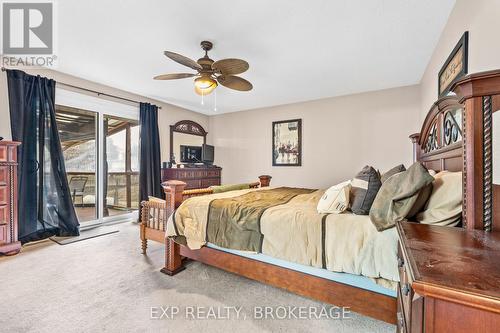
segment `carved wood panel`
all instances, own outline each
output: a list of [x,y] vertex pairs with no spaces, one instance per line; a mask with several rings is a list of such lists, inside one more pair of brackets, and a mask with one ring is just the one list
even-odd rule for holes
[[491,231],[492,219],[492,109],[491,96],[484,96],[483,98],[483,224],[484,230]]

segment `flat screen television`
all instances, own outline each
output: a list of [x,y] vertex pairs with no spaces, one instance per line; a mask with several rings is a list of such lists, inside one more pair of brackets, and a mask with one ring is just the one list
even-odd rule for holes
[[200,146],[196,146],[180,145],[180,159],[181,163],[201,163],[202,161],[202,147]]
[[214,160],[214,146],[205,144],[203,144],[202,147],[202,159],[203,163],[208,164],[213,164]]

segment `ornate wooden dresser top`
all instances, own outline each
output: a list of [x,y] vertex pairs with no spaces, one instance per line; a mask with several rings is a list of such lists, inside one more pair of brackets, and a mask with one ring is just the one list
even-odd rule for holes
[[404,254],[408,261],[407,266],[412,279],[412,287],[418,293],[444,299],[452,299],[460,303],[485,307],[496,312],[500,312],[500,232],[485,232],[481,230],[468,231],[460,228],[435,226],[406,222],[397,225]]

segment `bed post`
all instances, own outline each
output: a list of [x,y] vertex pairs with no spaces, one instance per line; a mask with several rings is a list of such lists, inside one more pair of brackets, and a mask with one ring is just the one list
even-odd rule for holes
[[410,140],[411,139],[413,147],[413,162],[419,161],[420,149],[419,143],[420,133],[416,133],[409,136]]
[[500,230],[500,201],[498,197],[500,193],[500,184],[493,184],[493,154],[498,152],[493,152],[493,113],[500,111],[500,69],[468,75],[455,82],[450,89],[456,93],[460,102],[464,104],[463,126],[464,158],[463,174],[464,182],[463,220],[467,229],[482,229],[487,231]]
[[140,233],[142,253],[142,254],[146,254],[147,247],[146,228],[146,224],[148,219],[149,209],[147,209],[143,206],[145,202],[141,202],[141,214]]
[[[180,253],[180,245],[174,242],[174,240],[170,238],[165,238],[165,267],[161,269],[161,272],[166,274],[172,276],[183,270],[185,268],[182,263],[182,259]],[[187,184],[184,182],[176,180],[170,180],[162,183],[166,196],[167,214],[167,218],[174,213],[175,209],[183,202],[183,192]]]
[[174,242],[174,240],[170,238],[165,238],[165,266],[160,271],[165,274],[172,276],[185,269],[183,265],[182,260],[180,253],[180,245]]
[[270,183],[272,177],[269,175],[263,175],[259,176],[259,178],[261,187],[268,187]]

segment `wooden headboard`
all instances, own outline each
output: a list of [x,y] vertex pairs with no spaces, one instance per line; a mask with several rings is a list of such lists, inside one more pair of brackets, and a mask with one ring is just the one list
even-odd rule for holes
[[493,184],[493,154],[498,152],[493,152],[493,136],[492,115],[496,112],[500,112],[500,70],[494,70],[485,72],[471,74],[464,77],[454,83],[451,89],[456,95],[441,98],[433,104],[425,119],[420,133],[410,135],[413,143],[414,160],[422,162],[428,169],[456,171],[463,171],[463,209],[462,216],[463,226],[468,229],[500,230],[500,184]]
[[420,132],[410,136],[413,143],[413,153],[414,161],[420,161],[429,169],[437,171],[447,170],[452,171],[463,171],[463,135],[462,131],[463,123],[463,106],[455,96],[441,98],[433,104],[425,119]]

